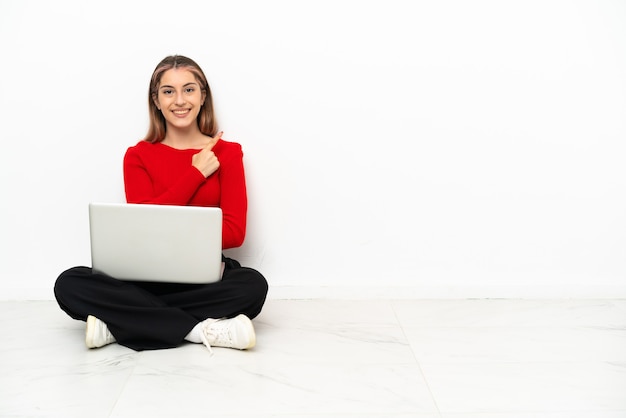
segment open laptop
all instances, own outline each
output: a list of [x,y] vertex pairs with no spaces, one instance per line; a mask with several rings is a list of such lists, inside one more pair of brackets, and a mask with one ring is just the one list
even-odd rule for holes
[[220,280],[222,259],[222,212],[220,208],[139,204],[99,203],[89,203],[89,214],[92,266],[94,271],[122,280],[182,283],[211,283]]

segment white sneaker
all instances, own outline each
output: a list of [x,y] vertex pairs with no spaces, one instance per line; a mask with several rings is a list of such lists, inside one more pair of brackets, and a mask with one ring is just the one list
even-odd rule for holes
[[251,320],[246,316],[242,314],[230,319],[207,319],[202,322],[202,331],[203,342],[212,353],[211,346],[233,348],[242,350],[254,347],[256,343],[256,338],[254,329]]
[[105,323],[94,316],[89,315],[86,322],[86,328],[85,343],[88,348],[98,348],[108,344],[114,343],[116,341]]

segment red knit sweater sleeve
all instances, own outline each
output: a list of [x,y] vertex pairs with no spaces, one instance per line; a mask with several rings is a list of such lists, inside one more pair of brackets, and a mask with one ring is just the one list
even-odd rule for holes
[[235,143],[229,143],[231,147],[230,153],[222,153],[220,148],[214,149],[226,143],[220,141],[213,149],[221,163],[218,172],[221,193],[220,196],[220,204],[223,214],[223,249],[238,247],[242,245],[245,239],[247,220],[247,193],[243,160],[243,154],[241,146]]
[[142,155],[140,147],[130,147],[126,153],[124,160],[124,180],[127,203],[174,205],[184,206],[189,205],[192,197],[205,179],[201,172],[189,164],[186,170],[179,172],[175,180],[169,182],[168,187],[159,189],[155,183],[159,171],[163,171],[168,161],[162,161],[167,156],[157,154],[156,156]]
[[124,180],[127,203],[205,206],[221,207],[223,213],[222,244],[224,249],[237,247],[243,244],[246,231],[247,203],[247,195],[243,162],[243,153],[240,144],[220,140],[213,149],[220,163],[219,170],[207,178],[191,164],[191,157],[200,150],[178,150],[159,144],[140,143],[128,149],[124,158]]

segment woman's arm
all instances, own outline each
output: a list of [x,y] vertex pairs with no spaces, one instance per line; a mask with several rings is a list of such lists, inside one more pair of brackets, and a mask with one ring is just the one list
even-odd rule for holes
[[138,153],[134,148],[129,148],[125,155],[123,164],[124,172],[124,182],[127,203],[159,204],[166,205],[177,205],[184,206],[189,204],[191,199],[205,179],[202,173],[197,169],[190,165],[182,174],[174,184],[161,194],[156,195],[153,185],[153,181],[149,172],[145,164]]
[[220,200],[220,204],[223,214],[223,249],[238,247],[242,245],[245,239],[247,218],[247,193],[244,168],[243,163],[243,153],[240,145],[235,143],[230,143],[231,152],[226,156],[220,159],[219,180],[221,193]]

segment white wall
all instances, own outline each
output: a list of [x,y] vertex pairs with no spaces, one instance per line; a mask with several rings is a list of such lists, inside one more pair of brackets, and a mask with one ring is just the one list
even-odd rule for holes
[[0,155],[2,206],[1,227],[0,298],[50,298],[57,273],[73,265],[89,264],[87,205],[88,201],[123,201],[121,162],[124,151],[147,131],[147,85],[154,67],[166,54],[181,53],[201,63],[210,81],[225,139],[243,143],[250,191],[249,235],[243,248],[230,253],[266,274],[275,297],[353,296],[491,297],[626,296],[626,5],[624,1],[364,1],[267,1],[111,2],[2,0],[0,7],[0,121],[3,149]]

